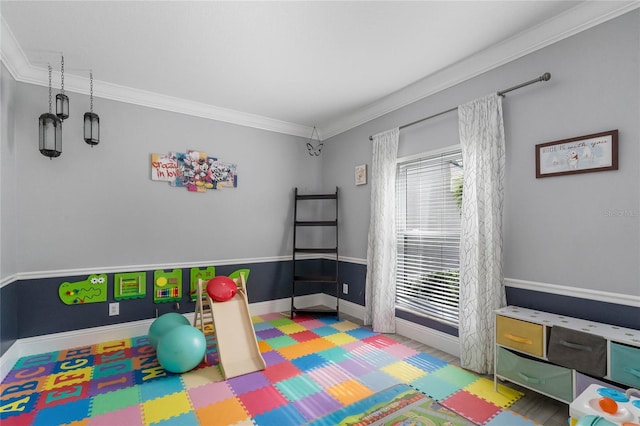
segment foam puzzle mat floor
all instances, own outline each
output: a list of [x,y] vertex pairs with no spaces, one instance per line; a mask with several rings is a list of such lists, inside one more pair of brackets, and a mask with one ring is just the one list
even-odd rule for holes
[[142,336],[24,357],[19,359],[0,385],[0,423],[4,426],[40,426],[63,425],[89,426],[138,425],[188,426],[193,425],[286,425],[321,424],[339,410],[358,414],[363,408],[357,403],[399,384],[406,384],[475,424],[495,426],[521,426],[537,424],[508,409],[523,394],[503,385],[495,393],[493,382],[402,344],[387,336],[375,333],[366,327],[332,317],[317,318],[299,317],[291,319],[280,312],[252,317],[260,350],[268,368],[224,381],[218,365],[214,334],[208,334],[207,362],[184,374],[169,373],[160,366],[146,336]]

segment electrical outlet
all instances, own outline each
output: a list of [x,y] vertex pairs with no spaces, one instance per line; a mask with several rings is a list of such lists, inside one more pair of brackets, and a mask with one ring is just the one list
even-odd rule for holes
[[348,285],[347,283],[343,283],[343,294],[348,294]]
[[109,306],[109,316],[115,316],[119,315],[119,303],[110,303]]

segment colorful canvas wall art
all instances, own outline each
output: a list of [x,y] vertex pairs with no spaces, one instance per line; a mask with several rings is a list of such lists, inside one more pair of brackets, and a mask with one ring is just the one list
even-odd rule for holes
[[151,180],[168,182],[170,186],[186,188],[189,192],[203,192],[225,188],[237,188],[237,164],[225,162],[215,157],[209,157],[205,152],[189,150],[185,153],[179,152],[171,152],[167,154],[151,154]]

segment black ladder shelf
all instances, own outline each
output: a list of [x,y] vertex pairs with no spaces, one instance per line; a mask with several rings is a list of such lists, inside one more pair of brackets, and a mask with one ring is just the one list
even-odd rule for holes
[[[297,313],[338,316],[339,312],[338,269],[338,186],[334,193],[322,194],[299,194],[298,188],[295,188],[294,204],[293,249],[293,271],[291,301],[291,319]],[[295,303],[295,298],[300,295],[298,289],[314,283],[335,284],[335,308],[324,307],[296,308]],[[303,227],[321,227],[335,230],[335,247],[322,248],[316,247],[298,247],[297,234],[298,229]],[[299,220],[299,203],[308,200],[318,200],[335,201],[335,216],[329,220]],[[332,273],[316,273],[300,272],[300,263],[302,259],[297,258],[302,254],[320,254],[329,255],[335,263],[335,267]]]

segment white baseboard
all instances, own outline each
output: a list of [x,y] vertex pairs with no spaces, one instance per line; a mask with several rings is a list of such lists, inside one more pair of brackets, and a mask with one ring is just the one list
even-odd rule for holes
[[459,358],[460,356],[460,347],[458,337],[454,336],[426,327],[401,318],[396,318],[396,333],[411,339]]
[[[459,338],[430,328],[396,317],[396,333],[411,339],[442,351],[454,356],[460,357]],[[340,311],[346,314],[364,321],[364,316],[365,310],[364,306],[340,299]],[[323,293],[322,305],[331,306],[334,302],[334,297]]]

